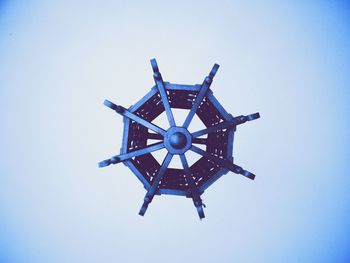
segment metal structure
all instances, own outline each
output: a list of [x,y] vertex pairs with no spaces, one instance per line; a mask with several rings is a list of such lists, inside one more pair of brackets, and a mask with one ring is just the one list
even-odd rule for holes
[[[201,85],[183,85],[164,82],[160,73],[156,60],[152,58],[151,63],[154,73],[155,87],[138,102],[128,109],[105,100],[103,104],[124,117],[124,129],[123,140],[120,154],[99,163],[99,168],[122,162],[131,169],[131,170],[143,184],[147,191],[139,214],[143,216],[155,195],[167,194],[184,196],[192,199],[200,218],[204,218],[203,204],[201,196],[207,188],[223,175],[230,171],[253,180],[255,175],[245,170],[241,167],[233,163],[233,140],[237,125],[259,118],[259,113],[243,116],[234,117],[223,108],[213,95],[210,86],[220,65],[215,64],[210,72]],[[186,109],[190,110],[182,125],[176,124],[171,108]],[[207,128],[191,133],[187,130],[195,113]],[[165,130],[151,122],[165,110],[169,126]],[[190,167],[185,154],[188,150],[198,154],[202,157]],[[174,155],[179,155],[183,169],[167,168]],[[164,148],[168,151],[161,165],[151,153]],[[149,139],[160,141],[150,145],[146,144]],[[196,144],[205,145],[206,150],[201,150]],[[203,139],[203,135],[208,136]]]

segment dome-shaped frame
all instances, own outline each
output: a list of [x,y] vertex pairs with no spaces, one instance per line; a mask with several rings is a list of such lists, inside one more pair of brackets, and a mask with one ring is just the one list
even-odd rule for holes
[[[223,175],[230,171],[241,174],[250,179],[254,179],[255,175],[234,164],[232,155],[234,134],[237,125],[259,118],[259,113],[243,116],[234,117],[225,110],[216,99],[209,87],[220,65],[215,64],[210,73],[201,85],[183,85],[164,82],[158,68],[156,60],[152,58],[151,63],[154,73],[155,86],[139,101],[128,109],[123,108],[107,100],[103,104],[124,116],[124,128],[122,145],[120,154],[99,163],[100,167],[121,162],[128,166],[143,184],[147,192],[139,214],[143,216],[154,195],[168,194],[173,195],[180,195],[192,198],[200,218],[204,218],[203,205],[201,196],[207,188]],[[184,123],[180,126],[176,124],[172,112],[173,108],[190,110]],[[191,133],[188,129],[195,113],[207,128]],[[151,122],[165,111],[170,126],[165,130]],[[189,167],[185,154],[189,150],[203,156],[190,167]],[[174,154],[179,155],[184,169],[167,168]],[[151,152],[166,148],[168,154],[160,165]],[[207,150],[203,150],[194,144],[204,144]],[[159,142],[149,145],[147,140],[159,140]],[[208,135],[204,139],[202,135]]]

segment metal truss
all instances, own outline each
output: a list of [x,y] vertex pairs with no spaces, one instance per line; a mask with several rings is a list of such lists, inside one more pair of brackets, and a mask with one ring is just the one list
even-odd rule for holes
[[[122,146],[120,154],[100,162],[98,167],[103,167],[122,162],[127,165],[142,183],[147,191],[139,214],[143,216],[155,195],[168,194],[185,196],[192,199],[201,220],[205,217],[203,209],[204,205],[202,201],[201,196],[208,187],[229,171],[239,174],[253,180],[256,175],[233,163],[233,158],[232,154],[234,133],[238,125],[260,118],[259,113],[234,117],[226,112],[213,95],[210,87],[219,67],[216,63],[201,85],[183,85],[164,82],[155,59],[151,59],[155,85],[149,93],[133,106],[127,109],[108,100],[104,100],[104,105],[108,107],[124,117],[124,130]],[[182,125],[177,125],[172,112],[173,108],[190,110]],[[207,128],[191,133],[188,128],[196,113]],[[165,110],[169,126],[165,130],[151,122]],[[202,157],[190,167],[186,157],[186,151],[193,151]],[[179,155],[183,169],[167,168],[174,155]],[[151,152],[166,148],[167,154],[160,165]],[[149,145],[147,140],[159,140],[159,142]],[[196,144],[205,145],[206,150],[201,150]]]

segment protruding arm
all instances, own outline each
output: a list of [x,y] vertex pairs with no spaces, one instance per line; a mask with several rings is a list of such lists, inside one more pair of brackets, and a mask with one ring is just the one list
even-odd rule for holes
[[241,115],[241,116],[236,117],[231,121],[225,121],[218,124],[214,126],[204,129],[200,130],[196,132],[192,133],[193,138],[196,138],[209,133],[216,132],[217,130],[221,130],[229,128],[245,123],[245,122],[254,120],[260,118],[260,114],[259,113],[255,113],[245,116]]
[[240,174],[250,179],[254,180],[255,176],[254,174],[249,172],[249,171],[244,170],[243,168],[239,166],[234,164],[230,161],[223,159],[220,158],[210,154],[203,150],[193,145],[192,145],[191,149],[192,151],[197,153],[220,165],[224,167],[237,174]]
[[135,157],[150,153],[164,148],[164,146],[163,142],[160,142],[141,149],[129,152],[124,154],[113,156],[112,158],[102,161],[98,164],[100,168],[108,166],[111,164],[115,164],[129,159]]
[[203,209],[203,204],[197,187],[191,175],[191,174],[187,160],[185,156],[186,155],[181,154],[180,157],[185,173],[187,181],[188,181],[189,188],[193,201],[194,204],[197,210],[200,219],[205,218],[205,215]]
[[168,152],[156,176],[152,182],[152,184],[150,188],[148,190],[146,195],[144,199],[144,202],[139,212],[139,215],[143,216],[145,213],[147,209],[149,204],[152,200],[157,190],[158,185],[161,180],[162,179],[171,160],[173,156],[174,155]]
[[156,59],[151,59],[151,63],[154,74],[153,76],[162,100],[163,104],[169,123],[171,127],[174,126],[176,126],[173,114],[169,103],[164,84],[161,74],[159,71],[158,65]]
[[104,105],[110,108],[115,111],[119,114],[123,116],[133,120],[149,129],[153,130],[153,131],[158,133],[164,136],[164,135],[166,131],[158,126],[153,124],[138,116],[128,111],[128,110],[121,106],[115,104],[108,100],[104,100]]
[[184,128],[188,128],[188,127],[192,120],[200,104],[204,98],[210,86],[217,71],[219,67],[219,65],[215,63],[211,71],[207,77],[205,79],[198,94],[192,107],[183,125]]

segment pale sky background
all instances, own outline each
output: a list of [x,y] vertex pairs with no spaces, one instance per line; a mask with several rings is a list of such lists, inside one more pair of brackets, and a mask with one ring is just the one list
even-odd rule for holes
[[[80,1],[15,1],[0,1],[0,220],[0,263],[125,262],[200,262],[204,263],[261,262],[350,262],[350,176],[349,172],[350,154],[350,5],[348,1]],[[187,84],[201,83],[215,62],[221,65],[212,86],[213,93],[227,111],[235,115],[248,114],[259,111],[262,119],[238,127],[235,138],[234,155],[236,163],[257,175],[254,182],[232,173],[225,175],[203,194],[206,218],[200,222],[190,199],[173,196],[156,196],[144,217],[137,215],[146,190],[127,167],[121,164],[101,169],[97,168],[98,162],[120,152],[122,136],[122,119],[101,104],[107,98],[126,107],[135,103],[153,87],[152,70],[148,60],[156,57],[165,81]]]

